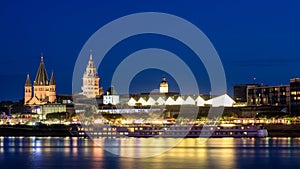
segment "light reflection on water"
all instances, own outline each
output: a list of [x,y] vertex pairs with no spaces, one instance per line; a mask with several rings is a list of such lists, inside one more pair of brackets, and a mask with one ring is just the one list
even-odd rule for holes
[[[159,149],[169,148],[167,144],[173,141],[178,141],[175,139],[154,139],[136,138],[114,139],[101,139],[96,141],[102,144],[100,148],[89,139],[79,138],[61,138],[15,137],[0,137],[0,166],[15,168],[21,167],[24,168],[66,168],[70,167],[83,168],[252,168],[255,166],[262,168],[288,168],[300,166],[300,138],[241,138],[237,139],[229,138],[213,138],[202,144],[199,143],[199,139],[184,139],[175,147],[162,154],[147,158],[126,158],[117,156],[104,150],[105,146],[109,145],[113,151],[124,156],[128,156],[136,154],[138,156],[152,152],[160,152]],[[152,147],[153,143],[160,146]]]

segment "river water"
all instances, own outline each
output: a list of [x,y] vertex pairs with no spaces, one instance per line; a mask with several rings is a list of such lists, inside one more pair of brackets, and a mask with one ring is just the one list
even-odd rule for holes
[[[0,137],[0,168],[39,168],[43,169],[50,168],[79,168],[83,169],[96,168],[153,168],[157,169],[172,168],[226,168],[231,169],[240,168],[244,169],[251,168],[300,168],[300,138],[213,138],[206,140],[201,140],[198,138],[188,138],[180,140],[163,138],[159,139],[139,138],[113,139],[102,139],[96,140],[97,144],[91,140],[82,138],[36,137]],[[179,142],[175,147],[169,145]]]

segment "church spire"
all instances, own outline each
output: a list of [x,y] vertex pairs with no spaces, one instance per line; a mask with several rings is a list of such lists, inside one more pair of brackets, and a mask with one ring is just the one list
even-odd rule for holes
[[50,80],[49,85],[55,85],[56,83],[54,78],[54,74],[53,70],[51,76]]
[[92,55],[92,50],[90,50],[90,60],[93,60]]
[[43,55],[41,55],[41,60],[36,76],[34,83],[34,85],[48,85],[48,81],[49,83],[47,73],[45,68]]
[[31,86],[31,82],[29,74],[27,74],[27,76],[25,86]]
[[43,53],[41,53],[41,62],[44,62],[43,57]]
[[87,67],[86,66],[85,76],[94,77],[98,76],[98,74],[93,60],[92,51],[90,51],[90,56]]

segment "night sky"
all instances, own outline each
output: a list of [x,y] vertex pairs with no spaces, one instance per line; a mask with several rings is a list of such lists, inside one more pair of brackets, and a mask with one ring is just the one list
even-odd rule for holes
[[[272,85],[288,84],[291,77],[300,77],[300,1],[295,1],[216,1],[157,1],[153,0],[145,1],[140,0],[122,1],[70,1],[64,0],[54,2],[50,1],[36,1],[26,0],[22,1],[9,0],[0,2],[0,38],[0,100],[12,100],[17,101],[23,98],[23,89],[27,73],[29,73],[33,82],[40,60],[40,56],[42,52],[49,77],[54,70],[57,86],[57,94],[72,94],[72,76],[75,63],[81,49],[90,36],[100,28],[111,21],[126,15],[139,12],[160,12],[169,13],[184,18],[199,27],[211,41],[222,60],[226,75],[229,95],[232,95],[233,84],[253,83],[253,77],[257,77],[256,83]],[[140,35],[123,40],[110,51],[98,70],[101,84],[105,90],[109,87],[111,76],[115,66],[127,55],[134,51],[149,47],[156,47],[174,52],[188,64],[196,75],[201,93],[209,93],[210,89],[207,74],[201,62],[190,59],[192,54],[187,47],[175,40],[166,37],[154,35]],[[162,76],[167,77],[171,91],[176,91],[178,87],[174,80],[165,72],[157,70],[148,70],[139,73],[132,81],[130,88],[131,93],[148,92],[158,87]]]

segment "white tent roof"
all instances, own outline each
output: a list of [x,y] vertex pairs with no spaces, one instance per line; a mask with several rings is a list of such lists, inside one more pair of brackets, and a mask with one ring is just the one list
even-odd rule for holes
[[135,99],[131,97],[128,102],[128,105],[131,106],[135,106],[136,104],[136,100]]
[[147,103],[144,98],[140,97],[138,101],[137,102],[142,104],[143,105],[147,105]]
[[165,102],[166,105],[176,105],[176,103],[173,98],[169,97],[168,98]]
[[205,100],[200,96],[199,96],[194,100],[197,102],[197,106],[204,106],[205,102]]
[[184,102],[183,104],[186,105],[195,105],[195,100],[190,96],[188,96]]
[[146,104],[149,105],[155,105],[156,103],[156,102],[152,97],[148,97],[150,98],[148,99]]
[[164,105],[165,104],[165,100],[161,97],[159,97],[156,102],[159,104],[157,105]]
[[226,94],[222,95],[221,95],[206,101],[205,103],[213,106],[214,107],[218,107],[222,106],[227,107],[231,107],[235,102],[231,97]]
[[175,103],[177,105],[183,105],[184,101],[182,98],[182,97],[179,96],[176,100]]

